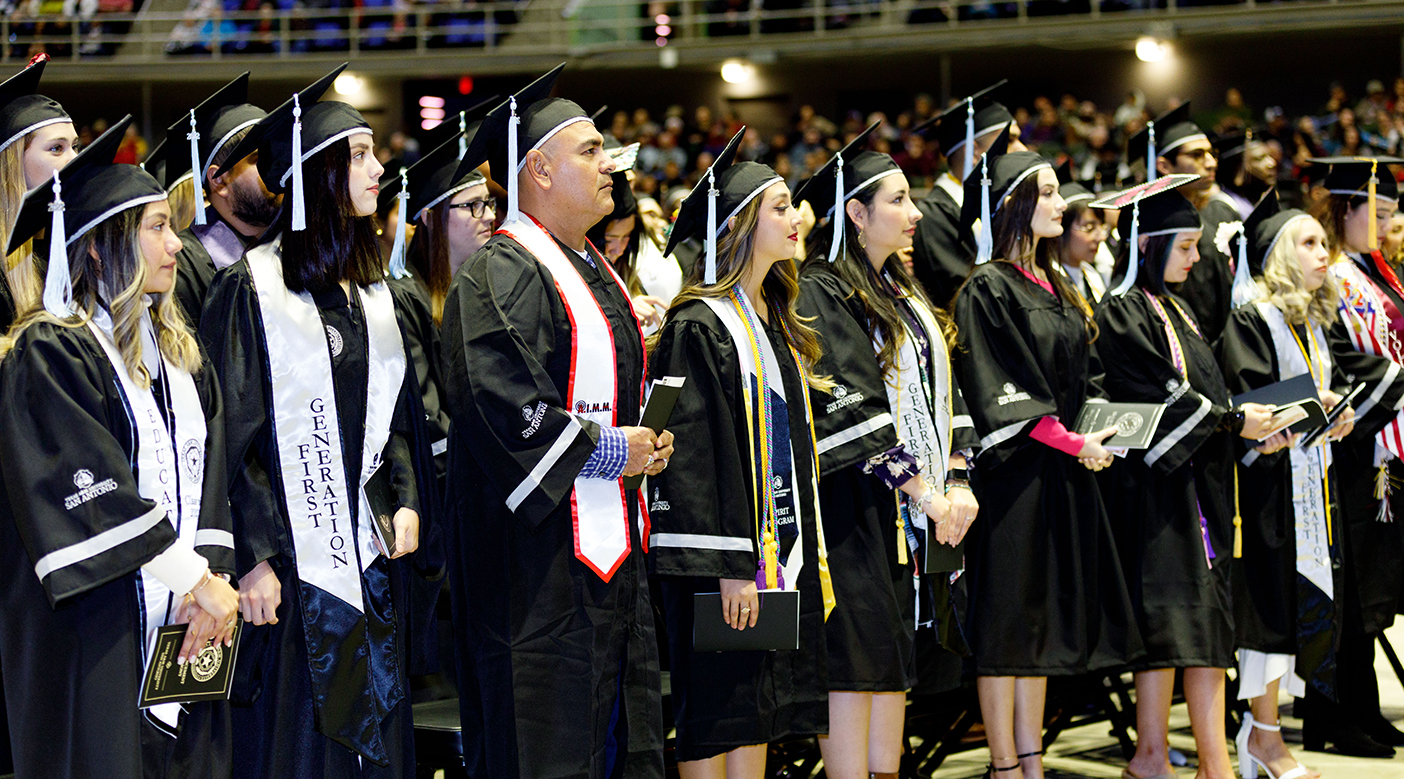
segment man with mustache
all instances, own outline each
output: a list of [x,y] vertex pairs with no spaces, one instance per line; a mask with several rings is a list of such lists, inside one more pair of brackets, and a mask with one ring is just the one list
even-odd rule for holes
[[549,97],[560,66],[489,112],[460,163],[455,179],[488,160],[493,178],[508,189],[507,217],[495,235],[463,264],[447,294],[442,329],[451,427],[448,442],[449,565],[466,766],[470,775],[500,777],[662,777],[660,668],[644,560],[648,529],[638,490],[624,488],[621,476],[661,473],[672,453],[672,435],[637,426],[643,394],[644,343],[624,285],[601,253],[586,240],[586,231],[612,210],[613,163],[588,115],[574,102]]

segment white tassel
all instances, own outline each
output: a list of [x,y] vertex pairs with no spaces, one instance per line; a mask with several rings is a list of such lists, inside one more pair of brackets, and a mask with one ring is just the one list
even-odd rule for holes
[[1139,200],[1133,204],[1133,216],[1129,241],[1129,258],[1124,277],[1116,289],[1112,292],[1113,296],[1121,296],[1127,293],[1134,284],[1138,275],[1139,267]]
[[293,200],[292,223],[290,228],[294,231],[301,231],[306,229],[306,208],[304,198],[304,185],[302,173],[302,160],[301,117],[302,113],[299,96],[295,92],[294,97],[294,121],[292,133],[292,191],[291,196]]
[[[1247,248],[1248,238],[1242,222],[1230,223],[1237,226],[1236,233],[1239,237],[1235,273],[1231,289],[1231,305],[1235,308],[1250,302],[1258,296],[1258,288],[1252,278],[1247,258]],[[1225,226],[1221,225],[1219,229],[1223,230]]]
[[519,218],[518,191],[518,127],[520,123],[515,96],[509,97],[510,115],[508,122],[508,160],[506,185],[508,194],[508,202],[506,222],[510,223],[514,222]]
[[1156,153],[1155,130],[1154,122],[1148,122],[1148,148],[1147,171],[1147,181],[1154,181],[1159,177],[1156,164],[1157,155]]
[[191,167],[194,188],[193,201],[195,213],[195,224],[203,227],[206,223],[203,188],[204,171],[201,167],[198,142],[201,137],[197,128],[195,113],[193,108],[190,112],[190,131],[187,135],[190,145]]
[[981,230],[977,240],[977,252],[976,265],[988,263],[992,258],[992,223],[990,199],[990,187],[992,183],[988,171],[988,154],[981,157],[981,195]]
[[844,162],[840,153],[836,158],[836,187],[833,223],[833,235],[827,261],[831,264],[837,260],[842,246],[846,241],[845,216],[845,204],[844,200],[845,188],[843,169]]
[[973,150],[975,129],[974,122],[975,111],[973,105],[973,98],[967,98],[966,125],[966,136],[963,156],[964,162],[963,176],[969,176],[973,167]]
[[704,278],[704,285],[711,286],[716,284],[716,278],[717,268],[716,264],[717,200],[719,193],[715,186],[715,176],[713,170],[709,167],[708,174],[708,201],[707,224],[705,237],[706,249],[706,260]]
[[49,254],[45,285],[42,298],[45,309],[51,314],[61,319],[67,319],[71,314],[70,306],[72,299],[72,284],[66,248],[66,236],[64,214],[65,207],[61,195],[61,184],[58,172],[53,173],[53,202],[47,207],[51,213],[51,224],[49,232]]
[[407,168],[402,167],[400,171],[401,189],[397,195],[398,205],[398,216],[393,246],[389,264],[389,275],[396,279],[402,279],[409,276],[406,266],[406,224],[408,216],[408,204],[409,198]]
[[467,145],[466,134],[466,112],[460,110],[459,117],[458,150],[458,159],[461,160],[466,156]]

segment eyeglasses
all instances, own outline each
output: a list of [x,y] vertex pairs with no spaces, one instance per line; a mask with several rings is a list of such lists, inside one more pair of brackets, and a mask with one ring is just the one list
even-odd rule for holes
[[1097,222],[1083,223],[1075,224],[1073,228],[1077,232],[1089,234],[1104,233],[1108,232],[1107,226]]
[[491,199],[479,199],[462,203],[452,204],[448,208],[455,209],[469,209],[470,213],[473,218],[481,218],[487,212],[495,212],[495,202]]

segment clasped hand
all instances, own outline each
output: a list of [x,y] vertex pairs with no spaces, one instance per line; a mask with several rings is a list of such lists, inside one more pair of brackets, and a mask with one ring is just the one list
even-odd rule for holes
[[636,476],[640,474],[651,476],[661,473],[667,466],[668,460],[673,454],[673,434],[665,429],[661,434],[655,434],[651,429],[644,427],[621,427],[628,441],[628,456],[623,476]]

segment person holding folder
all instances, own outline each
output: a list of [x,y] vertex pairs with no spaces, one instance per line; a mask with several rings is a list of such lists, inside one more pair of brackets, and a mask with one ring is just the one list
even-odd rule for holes
[[[977,444],[969,416],[953,379],[950,352],[955,331],[948,314],[932,305],[897,253],[912,244],[914,228],[922,214],[912,202],[907,178],[889,155],[864,150],[871,127],[835,155],[798,193],[826,223],[813,234],[801,275],[799,311],[811,318],[825,350],[817,371],[833,379],[836,391],[812,396],[821,476],[820,501],[835,571],[836,609],[827,622],[830,733],[820,740],[827,775],[836,779],[895,778],[900,766],[906,697],[921,673],[923,688],[936,692],[960,685],[960,658],[965,652],[951,590],[965,585],[948,574],[961,565],[958,551],[953,566],[927,577],[923,561],[931,543],[949,550],[961,541],[979,509],[968,483],[966,453]],[[919,624],[940,648],[928,654],[932,661],[918,670],[916,642]]]
[[1225,669],[1233,665],[1235,648],[1229,576],[1235,555],[1233,437],[1257,441],[1271,432],[1272,411],[1262,404],[1248,403],[1235,408],[1213,352],[1188,304],[1170,290],[1195,272],[1202,229],[1201,215],[1177,188],[1198,178],[1192,175],[1167,176],[1090,204],[1092,209],[1120,208],[1120,235],[1137,237],[1123,242],[1118,264],[1123,282],[1104,298],[1096,316],[1100,333],[1097,346],[1106,374],[1103,385],[1111,401],[1166,405],[1148,449],[1131,451],[1099,476],[1147,654],[1135,664],[1137,750],[1122,777],[1133,779],[1173,776],[1167,748],[1176,668],[1184,668],[1184,686],[1203,779],[1231,779],[1233,772],[1225,735]]
[[[1281,737],[1278,715],[1279,687],[1301,698],[1309,685],[1332,699],[1338,694],[1335,653],[1340,616],[1340,524],[1332,497],[1338,493],[1327,436],[1312,446],[1297,446],[1303,436],[1282,429],[1260,442],[1247,440],[1235,450],[1243,556],[1231,574],[1238,657],[1239,698],[1252,704],[1237,738],[1237,753],[1244,776],[1250,779],[1263,767],[1273,777],[1304,776]],[[1279,211],[1275,193],[1270,191],[1242,226],[1232,298],[1241,303],[1230,316],[1218,348],[1218,360],[1231,393],[1240,394],[1309,373],[1325,411],[1331,412],[1342,399],[1332,388],[1342,383],[1325,331],[1337,318],[1338,291],[1329,273],[1326,234],[1318,220],[1299,210]],[[1354,411],[1346,408],[1328,437],[1337,440],[1352,432]]]
[[[666,254],[686,238],[700,238],[706,251],[667,314],[650,358],[650,378],[685,377],[668,427],[689,446],[674,451],[672,467],[650,478],[650,562],[660,580],[669,649],[679,768],[682,778],[763,776],[767,742],[786,736],[818,735],[828,731],[824,619],[834,606],[819,509],[810,393],[832,386],[811,371],[820,356],[815,332],[795,312],[798,287],[794,262],[800,219],[784,181],[769,166],[734,160],[744,129],[732,139],[682,205]],[[693,647],[716,617],[696,608],[720,609],[727,630],[754,631],[761,621],[783,619],[798,625],[788,645],[757,646],[750,651],[706,652]],[[798,592],[798,611],[781,611],[777,590]],[[717,601],[696,596],[720,592]]]

